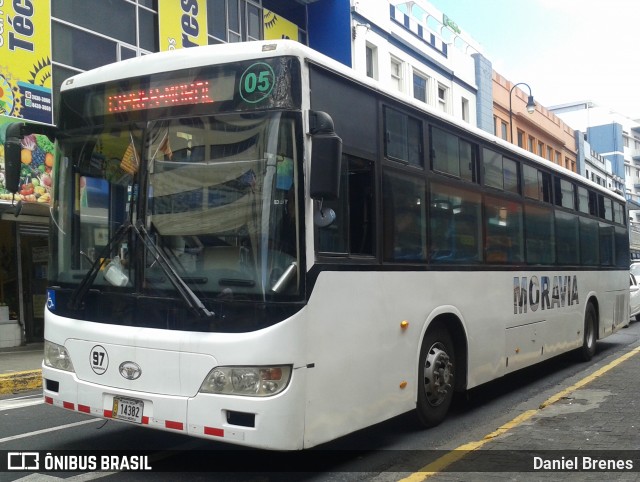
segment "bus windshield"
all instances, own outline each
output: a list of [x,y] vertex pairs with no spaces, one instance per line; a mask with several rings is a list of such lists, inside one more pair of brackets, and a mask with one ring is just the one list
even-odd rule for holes
[[298,160],[296,152],[297,118],[280,111],[167,119],[135,124],[116,124],[68,133],[60,142],[62,159],[56,179],[58,196],[54,211],[56,232],[53,236],[53,265],[49,276],[51,282],[72,289],[82,283],[90,284],[90,290],[173,297],[178,284],[186,285],[200,299],[223,299],[288,300],[300,295],[298,217],[296,208]]

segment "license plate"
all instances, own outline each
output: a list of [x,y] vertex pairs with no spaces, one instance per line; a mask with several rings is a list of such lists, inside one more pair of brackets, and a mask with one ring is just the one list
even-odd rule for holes
[[144,406],[144,402],[141,400],[118,397],[114,397],[113,402],[112,418],[115,419],[127,421],[135,423],[142,423],[142,419]]

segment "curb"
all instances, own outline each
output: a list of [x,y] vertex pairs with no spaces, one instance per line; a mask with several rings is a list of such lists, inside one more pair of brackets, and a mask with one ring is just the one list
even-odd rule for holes
[[42,370],[38,369],[39,370],[32,370],[0,375],[0,394],[6,394],[29,390],[37,389],[42,387]]

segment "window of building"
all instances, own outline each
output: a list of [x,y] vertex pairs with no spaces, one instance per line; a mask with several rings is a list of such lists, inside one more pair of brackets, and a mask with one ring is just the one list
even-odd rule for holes
[[402,92],[403,90],[403,65],[402,61],[392,57],[391,59],[390,66],[391,84],[393,89]]
[[448,110],[448,99],[447,101],[448,94],[448,88],[445,86],[439,83],[438,86],[438,106],[443,112],[447,112]]
[[544,146],[543,142],[539,141],[538,144],[538,152],[537,152],[540,157],[544,157]]
[[371,44],[367,43],[366,48],[366,75],[371,78],[378,79],[377,66],[377,48]]
[[207,9],[208,39],[209,44],[258,40],[263,38],[262,28],[263,20],[263,12],[259,1],[243,0],[207,0],[206,5]]
[[553,161],[553,150],[552,148],[548,146],[547,149],[547,156],[546,158],[551,161]]
[[535,153],[535,147],[534,149],[535,143],[535,138],[534,138],[530,136],[528,138],[528,148],[529,152]]
[[503,121],[501,121],[501,138],[505,140],[508,140],[508,134],[507,127],[507,123]]
[[462,120],[469,123],[470,119],[469,104],[469,100],[463,97],[461,100],[461,110]]
[[415,71],[413,73],[413,94],[414,98],[423,102],[428,103],[428,98],[427,93],[428,79],[427,77]]
[[518,129],[517,132],[517,145],[522,148],[524,148],[524,136],[525,138],[524,132]]

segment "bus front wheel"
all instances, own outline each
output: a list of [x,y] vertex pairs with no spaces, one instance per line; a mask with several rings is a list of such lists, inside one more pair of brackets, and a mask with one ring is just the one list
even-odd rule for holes
[[419,421],[426,427],[432,427],[442,422],[445,418],[452,401],[455,383],[455,357],[454,346],[449,333],[443,326],[438,324],[428,330],[423,341],[420,353],[418,376],[418,389],[416,409]]
[[584,361],[588,361],[592,359],[596,352],[597,328],[597,316],[595,308],[593,304],[589,303],[586,310],[584,323],[583,336],[583,344],[579,352],[580,359]]

